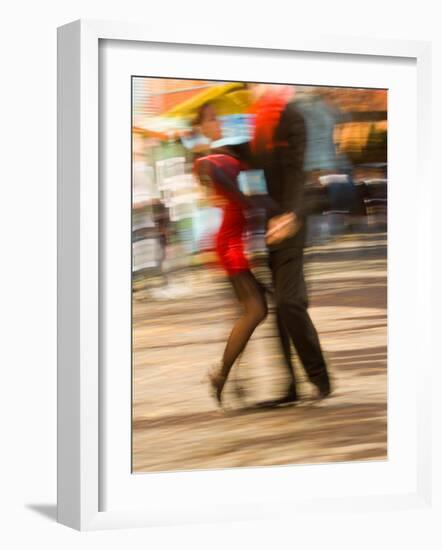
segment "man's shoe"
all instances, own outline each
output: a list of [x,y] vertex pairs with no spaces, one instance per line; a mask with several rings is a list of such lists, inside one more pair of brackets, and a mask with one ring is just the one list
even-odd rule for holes
[[319,400],[324,399],[330,396],[331,392],[332,392],[329,380],[327,378],[325,381],[317,382],[319,383],[314,383],[317,389],[317,399]]
[[299,399],[296,393],[289,391],[287,394],[280,398],[258,402],[255,407],[262,408],[273,408],[286,405],[293,405],[297,403]]

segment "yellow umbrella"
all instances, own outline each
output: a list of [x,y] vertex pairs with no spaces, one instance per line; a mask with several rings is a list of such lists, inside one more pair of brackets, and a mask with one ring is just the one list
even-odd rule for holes
[[189,119],[193,118],[197,113],[199,108],[206,103],[210,102],[214,106],[219,116],[244,113],[250,104],[252,99],[249,91],[245,88],[245,84],[241,83],[233,83],[229,84],[214,86],[199,93],[189,99],[167,111],[163,116],[170,117],[177,117]]

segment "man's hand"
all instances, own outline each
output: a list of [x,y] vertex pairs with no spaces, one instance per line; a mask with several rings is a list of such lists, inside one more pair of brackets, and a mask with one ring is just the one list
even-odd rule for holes
[[266,236],[266,245],[274,245],[279,243],[287,238],[294,236],[299,229],[301,225],[296,215],[292,212],[279,215],[269,219]]

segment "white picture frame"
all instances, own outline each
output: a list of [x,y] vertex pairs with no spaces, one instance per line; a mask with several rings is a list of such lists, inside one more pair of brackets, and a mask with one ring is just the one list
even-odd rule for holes
[[102,511],[100,503],[100,336],[101,264],[99,211],[100,207],[99,164],[99,41],[104,40],[183,45],[228,47],[239,51],[245,48],[361,56],[372,56],[415,59],[417,68],[417,162],[422,185],[421,196],[423,200],[418,212],[419,244],[419,267],[416,287],[419,309],[424,314],[420,329],[420,346],[426,356],[421,365],[416,387],[417,409],[417,482],[415,491],[353,497],[304,499],[301,503],[284,501],[284,509],[291,513],[316,513],[320,510],[347,513],[351,510],[373,511],[430,506],[431,499],[431,444],[430,421],[431,405],[428,395],[431,363],[430,318],[431,275],[430,271],[431,241],[428,206],[431,202],[431,185],[428,168],[429,130],[431,107],[429,92],[431,45],[425,42],[380,40],[367,40],[342,36],[310,38],[297,33],[295,37],[281,37],[269,44],[250,38],[211,42],[200,35],[199,40],[190,40],[184,30],[171,36],[165,36],[141,25],[113,22],[91,21],[76,21],[58,29],[58,448],[58,522],[80,530],[147,526],[226,519],[244,519],[274,517],[282,512],[275,502],[255,501],[240,512],[234,508],[229,516],[201,503],[180,514],[178,509],[168,513],[167,507],[154,512],[152,507]]

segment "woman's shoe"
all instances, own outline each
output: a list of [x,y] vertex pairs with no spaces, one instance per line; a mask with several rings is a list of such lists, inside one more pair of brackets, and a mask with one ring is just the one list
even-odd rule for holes
[[219,367],[212,367],[208,373],[208,378],[212,395],[217,402],[218,406],[221,407],[222,405],[222,396],[221,396],[223,388],[225,384],[226,379],[219,371]]

